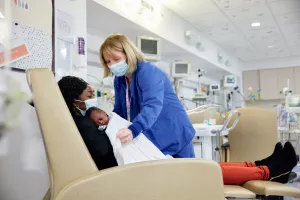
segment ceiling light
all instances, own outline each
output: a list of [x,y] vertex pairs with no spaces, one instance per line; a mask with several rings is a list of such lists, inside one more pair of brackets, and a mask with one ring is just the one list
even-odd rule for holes
[[192,35],[190,30],[186,30],[185,32],[185,36],[189,38],[190,36],[191,38],[191,34]]
[[272,45],[269,45],[268,48],[274,48],[276,46]]
[[253,27],[259,27],[261,25],[260,22],[254,22],[250,25]]

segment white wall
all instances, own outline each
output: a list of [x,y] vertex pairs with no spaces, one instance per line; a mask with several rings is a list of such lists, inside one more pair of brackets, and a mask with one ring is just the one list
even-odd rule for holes
[[[17,128],[1,138],[0,143],[0,175],[1,179],[0,184],[0,200],[42,200],[49,187],[49,181],[47,165],[43,143],[43,142],[35,110],[27,104],[22,107],[20,116],[21,122],[20,127]],[[86,0],[68,1],[70,0],[56,0],[56,7],[61,10],[73,16],[75,20],[75,36],[86,38]],[[24,11],[24,23],[30,19],[36,21],[34,24],[38,26],[43,26],[42,30],[45,30],[51,33],[50,29],[45,26],[51,26],[51,23],[46,23],[43,17],[50,13],[51,15],[51,1],[45,0],[47,3],[43,6],[30,0],[29,2],[31,11],[34,8],[39,10],[39,12],[43,12],[39,17],[29,18],[28,11]],[[26,74],[23,72],[10,71],[9,74],[20,82],[21,90],[27,94],[31,95],[26,79]],[[74,72],[75,75],[86,79],[86,67]],[[46,12],[42,11],[45,6],[49,6]]]
[[243,71],[251,70],[266,69],[278,68],[289,67],[299,67],[300,65],[300,57],[298,56],[293,56],[295,57],[283,58],[275,58],[271,59],[254,61],[250,62],[245,62],[243,66]]
[[97,36],[95,35],[87,34],[87,48],[88,50],[87,55],[87,59],[88,63],[91,62],[98,63],[99,66],[92,66],[88,64],[87,65],[87,80],[90,84],[95,83],[97,84],[98,81],[93,77],[89,76],[90,75],[94,76],[101,80],[103,79],[104,72],[102,67],[98,67],[100,66],[100,60],[98,54],[90,53],[89,51],[99,52],[100,45],[102,44],[107,36],[105,33],[101,33],[99,30],[99,34]]
[[281,100],[259,100],[252,103],[252,101],[247,101],[246,103],[246,107],[258,107],[266,109],[271,111],[276,112],[276,107],[273,107],[278,105],[283,101]]
[[[165,39],[171,42],[204,60],[206,60],[214,65],[231,73],[240,76],[242,63],[234,57],[224,51],[217,45],[213,42],[208,39],[202,34],[194,27],[190,24],[168,9],[163,7],[163,21],[157,26],[148,27],[140,18],[133,16],[129,16],[124,13],[115,3],[115,1],[107,0],[94,0],[94,1],[107,8],[117,13],[139,25],[147,29],[160,37]],[[189,45],[186,41],[184,34],[185,30],[189,30],[188,29],[200,36],[205,49],[205,51],[201,52],[194,46]],[[220,50],[224,56],[229,59],[231,63],[231,67],[226,67],[225,65],[218,62],[217,54]]]
[[[78,0],[74,1],[66,0],[55,0],[55,3],[56,9],[64,12],[70,15],[74,18],[74,35],[71,36],[75,38],[79,37],[83,37],[84,38],[86,43],[87,43],[87,38],[86,8],[86,0]],[[84,67],[82,68],[73,68],[72,75],[80,77],[84,79],[85,80],[87,79],[86,75],[87,71],[87,66],[86,62],[87,58],[87,44],[85,46],[85,55],[79,57],[83,57]],[[73,55],[73,59],[77,59],[74,57],[76,57],[80,56],[75,52]]]
[[[87,37],[88,45],[88,50],[95,52],[98,52],[100,46],[108,35],[106,33],[99,31],[97,31],[97,35],[93,35],[88,33]],[[90,75],[97,77],[97,78],[102,80],[103,78],[103,68],[88,65],[87,70],[87,75],[88,73],[87,79],[90,84],[97,84],[98,80],[93,77],[89,76]],[[154,63],[167,74],[169,78],[173,81],[171,77],[170,71],[171,67],[171,63],[164,60],[163,56],[161,61]],[[215,79],[204,75],[200,79],[200,83],[205,84],[214,84],[219,83],[219,81],[216,77]],[[99,64],[100,66],[100,62],[98,54],[96,55],[93,53],[88,52],[88,63],[91,62],[95,62]],[[193,93],[194,95],[194,90],[192,89],[187,88],[183,88],[182,92],[185,98],[192,99]],[[198,75],[194,74],[184,79],[192,80],[190,81],[198,82]],[[189,102],[190,101],[185,101],[186,106],[190,109],[195,107],[195,103]],[[196,88],[197,86],[196,84],[187,82],[185,85]]]
[[[25,2],[30,5],[30,10],[21,9],[17,6],[14,6],[12,2],[11,5],[12,20],[15,21],[19,22],[20,24],[30,26],[42,31],[47,34],[52,34],[51,22],[52,18],[52,6],[51,1],[45,0],[41,0],[37,1],[33,0],[29,0]],[[20,81],[21,91],[26,93],[31,96],[31,93],[26,80],[26,74],[25,72],[17,71],[10,71],[9,73],[14,79]],[[38,20],[36,20],[36,16],[40,16]],[[3,2],[2,4],[0,6],[3,6]]]

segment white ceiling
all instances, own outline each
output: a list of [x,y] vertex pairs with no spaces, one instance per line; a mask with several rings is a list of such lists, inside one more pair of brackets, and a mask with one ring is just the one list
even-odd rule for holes
[[[87,30],[89,35],[97,36],[101,39],[98,41],[87,41],[87,46],[90,50],[99,52],[98,51],[101,44],[108,35],[115,33],[120,33],[124,34],[130,38],[135,43],[137,36],[145,36],[158,37],[158,36],[140,26],[108,9],[93,1],[87,1]],[[162,42],[161,47],[162,56],[162,61],[170,63],[176,60],[183,60],[190,61],[193,68],[198,70],[199,68],[208,70],[206,76],[218,79],[229,73],[189,52],[168,41],[164,39],[161,39]],[[89,50],[88,53],[88,61],[96,62],[92,59],[93,55],[89,55]],[[99,64],[98,55],[96,55]]]
[[[230,52],[242,61],[251,61],[255,60],[294,56],[300,54],[300,0],[167,0],[165,5],[201,31],[207,36],[226,50]],[[261,22],[261,27],[252,27],[251,22]]]

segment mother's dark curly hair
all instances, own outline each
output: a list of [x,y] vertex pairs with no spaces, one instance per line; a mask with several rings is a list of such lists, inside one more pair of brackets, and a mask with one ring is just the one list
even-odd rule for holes
[[88,83],[86,82],[82,79],[77,77],[71,76],[66,76],[59,80],[58,85],[64,98],[67,105],[72,115],[74,115],[75,114],[74,109],[73,102],[74,104],[75,99],[79,99],[79,97],[82,93],[88,86]]

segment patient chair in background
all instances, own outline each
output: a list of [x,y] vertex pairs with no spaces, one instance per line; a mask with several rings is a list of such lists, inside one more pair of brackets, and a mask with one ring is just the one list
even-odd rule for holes
[[[191,110],[193,111],[188,111],[187,113],[192,124],[203,123],[204,120],[210,120],[208,119],[212,117],[210,116],[215,116],[217,125],[221,125],[224,124],[225,119],[224,118],[226,117],[222,117],[222,114],[211,108],[207,109],[206,110],[204,106],[199,108]],[[238,198],[247,198],[252,199],[256,197],[255,193],[252,192],[240,186],[236,185],[224,185],[224,193],[225,197]],[[225,151],[222,151],[222,161],[225,161],[226,155]],[[221,138],[220,142],[224,141]]]
[[51,187],[44,200],[53,200],[113,200],[151,200],[155,199],[172,200],[198,200],[202,199],[209,200],[224,200],[224,191],[221,170],[218,164],[214,161],[210,161],[191,159],[175,159],[160,161],[139,163],[120,167],[116,167],[105,170],[99,171],[91,157],[81,137],[63,98],[53,75],[51,71],[47,69],[32,69],[27,72],[28,82],[33,94],[34,102],[42,133],[48,161],[48,168],[51,179]]
[[[189,110],[187,110],[187,113],[190,120],[192,124],[203,123],[204,120],[209,120],[209,118],[215,117],[216,119],[216,124],[219,125],[223,124],[224,120],[221,113],[217,112],[216,111],[216,107],[213,106],[215,105],[204,105],[195,109]],[[225,116],[224,117],[225,119]]]
[[[277,124],[276,113],[260,108],[256,108],[243,108],[237,109],[241,112],[241,117],[236,127],[229,133],[228,137],[229,143],[229,147],[226,146],[227,162],[236,162],[253,161],[262,159],[270,155],[273,151],[278,139]],[[242,186],[258,195],[267,196],[289,196],[297,198],[300,198],[300,189],[288,186],[287,184],[282,184],[274,182],[266,181],[249,181]],[[234,122],[234,116],[229,124],[229,126]]]
[[[224,160],[222,161],[233,162],[255,161],[267,157],[272,153],[277,142],[277,122],[275,113],[270,111],[258,108],[243,108],[239,109],[241,117],[237,125],[228,135],[229,145],[224,147],[223,152],[222,150]],[[225,197],[230,198],[247,198],[251,199],[256,198],[256,196],[279,196],[289,196],[297,198],[300,198],[300,190],[296,188],[283,184],[267,181],[250,181],[241,186],[225,185],[224,188]],[[212,116],[209,110],[207,113],[204,109],[196,109],[192,112],[188,112],[188,114],[192,123],[203,123],[203,119],[207,120],[208,116]],[[216,112],[217,124],[221,124],[224,120],[220,113]],[[234,116],[228,125],[230,127],[237,116]],[[228,116],[229,112],[225,115]]]

